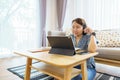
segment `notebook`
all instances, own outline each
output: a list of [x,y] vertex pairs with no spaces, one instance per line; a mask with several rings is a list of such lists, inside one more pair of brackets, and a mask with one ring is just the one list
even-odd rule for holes
[[56,54],[65,55],[72,56],[81,51],[80,48],[74,48],[73,42],[71,38],[72,37],[66,36],[47,36],[48,41],[51,47],[51,49],[49,51],[50,54]]

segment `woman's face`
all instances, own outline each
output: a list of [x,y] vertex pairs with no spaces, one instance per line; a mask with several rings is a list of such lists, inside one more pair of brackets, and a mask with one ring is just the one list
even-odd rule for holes
[[72,32],[74,35],[75,36],[81,36],[83,32],[83,26],[79,24],[74,21],[72,25]]

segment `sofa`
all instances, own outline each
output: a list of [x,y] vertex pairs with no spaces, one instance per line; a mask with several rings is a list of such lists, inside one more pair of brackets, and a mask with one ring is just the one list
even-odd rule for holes
[[116,30],[102,30],[100,31],[95,31],[96,33],[96,37],[99,43],[98,42],[98,47],[97,52],[99,52],[99,53],[96,57],[95,55],[95,60],[100,63],[102,63],[116,66],[120,66],[120,31]]
[[[116,30],[101,30],[99,31],[95,31],[96,33],[96,39],[97,39],[99,43],[98,44],[97,52],[98,52],[100,53],[96,56],[95,57],[96,62],[101,63],[112,65],[116,66],[120,66],[120,31]],[[71,33],[71,29],[66,29],[68,30],[63,32],[59,31],[48,31],[48,35],[51,36],[49,35],[57,36],[61,36],[70,35]]]

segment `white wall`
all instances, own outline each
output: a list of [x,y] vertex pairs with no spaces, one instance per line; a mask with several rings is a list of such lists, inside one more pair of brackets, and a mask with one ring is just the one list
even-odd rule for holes
[[[47,9],[46,14],[47,12],[46,17],[46,36],[48,33],[48,31],[55,30],[57,30],[58,25],[57,16],[57,11],[56,4],[56,0],[46,0],[47,2],[46,6],[47,4]],[[46,37],[46,40],[47,42],[46,43],[48,47],[48,41]]]
[[46,32],[50,30],[57,30],[58,23],[57,25],[58,22],[57,21],[57,13],[56,4],[56,0],[47,0],[47,8],[46,21]]

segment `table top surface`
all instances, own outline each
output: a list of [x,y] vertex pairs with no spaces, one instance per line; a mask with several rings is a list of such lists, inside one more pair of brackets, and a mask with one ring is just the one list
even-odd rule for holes
[[83,55],[77,54],[73,56],[60,55],[56,54],[49,54],[48,51],[33,53],[32,53],[28,51],[14,51],[14,53],[25,57],[35,59],[35,60],[44,62],[50,64],[63,67],[67,66],[72,65],[81,61],[85,60],[98,54],[98,52],[86,54]]

